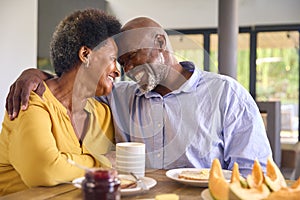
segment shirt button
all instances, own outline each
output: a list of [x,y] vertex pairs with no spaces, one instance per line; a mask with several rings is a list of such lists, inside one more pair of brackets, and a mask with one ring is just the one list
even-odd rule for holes
[[160,152],[159,154],[157,154],[158,159],[161,155]]
[[161,127],[161,123],[158,123],[158,127]]

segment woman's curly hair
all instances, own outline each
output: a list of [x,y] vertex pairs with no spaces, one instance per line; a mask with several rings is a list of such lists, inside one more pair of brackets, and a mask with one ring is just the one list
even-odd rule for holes
[[54,33],[53,32],[52,40],[50,44],[50,53],[51,61],[57,75],[57,76],[61,76],[62,73],[68,71],[80,62],[78,55],[80,48],[83,46],[93,49],[108,38],[117,34],[120,32],[121,25],[119,21],[114,17],[105,13],[104,11],[97,9],[87,9],[76,11],[62,20],[58,25]]

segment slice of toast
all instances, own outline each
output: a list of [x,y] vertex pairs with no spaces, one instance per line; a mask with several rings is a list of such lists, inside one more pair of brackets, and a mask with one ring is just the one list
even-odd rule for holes
[[208,180],[209,178],[209,171],[208,169],[204,169],[200,170],[200,169],[196,171],[189,170],[185,170],[181,171],[181,172],[178,176],[179,179],[192,180]]
[[121,184],[121,189],[126,189],[133,188],[137,187],[137,185],[136,181],[128,179],[121,178],[120,180],[121,182],[120,186]]

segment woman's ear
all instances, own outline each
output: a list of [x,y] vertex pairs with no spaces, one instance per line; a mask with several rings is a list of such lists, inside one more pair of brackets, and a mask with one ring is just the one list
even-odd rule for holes
[[157,34],[155,37],[155,47],[159,49],[161,50],[159,51],[162,51],[166,49],[166,40],[165,36],[161,34]]
[[90,61],[87,60],[89,60],[89,56],[91,52],[91,49],[85,46],[82,46],[80,49],[78,54],[79,58],[82,63],[86,63]]

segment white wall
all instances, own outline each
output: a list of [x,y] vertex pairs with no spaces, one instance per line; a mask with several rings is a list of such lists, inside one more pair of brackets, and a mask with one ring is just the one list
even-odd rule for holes
[[[161,23],[165,28],[170,29],[208,28],[215,28],[218,24],[218,0],[107,0],[109,10],[118,17],[121,21],[123,23],[136,16],[149,16]],[[239,25],[242,26],[260,25],[287,24],[300,23],[300,0],[238,0]]]
[[0,0],[0,46],[1,44],[0,53],[0,67],[1,71],[0,76],[0,127],[1,130],[5,109],[5,99],[11,84],[19,75],[24,69],[36,66],[37,50],[37,2],[39,0]]

